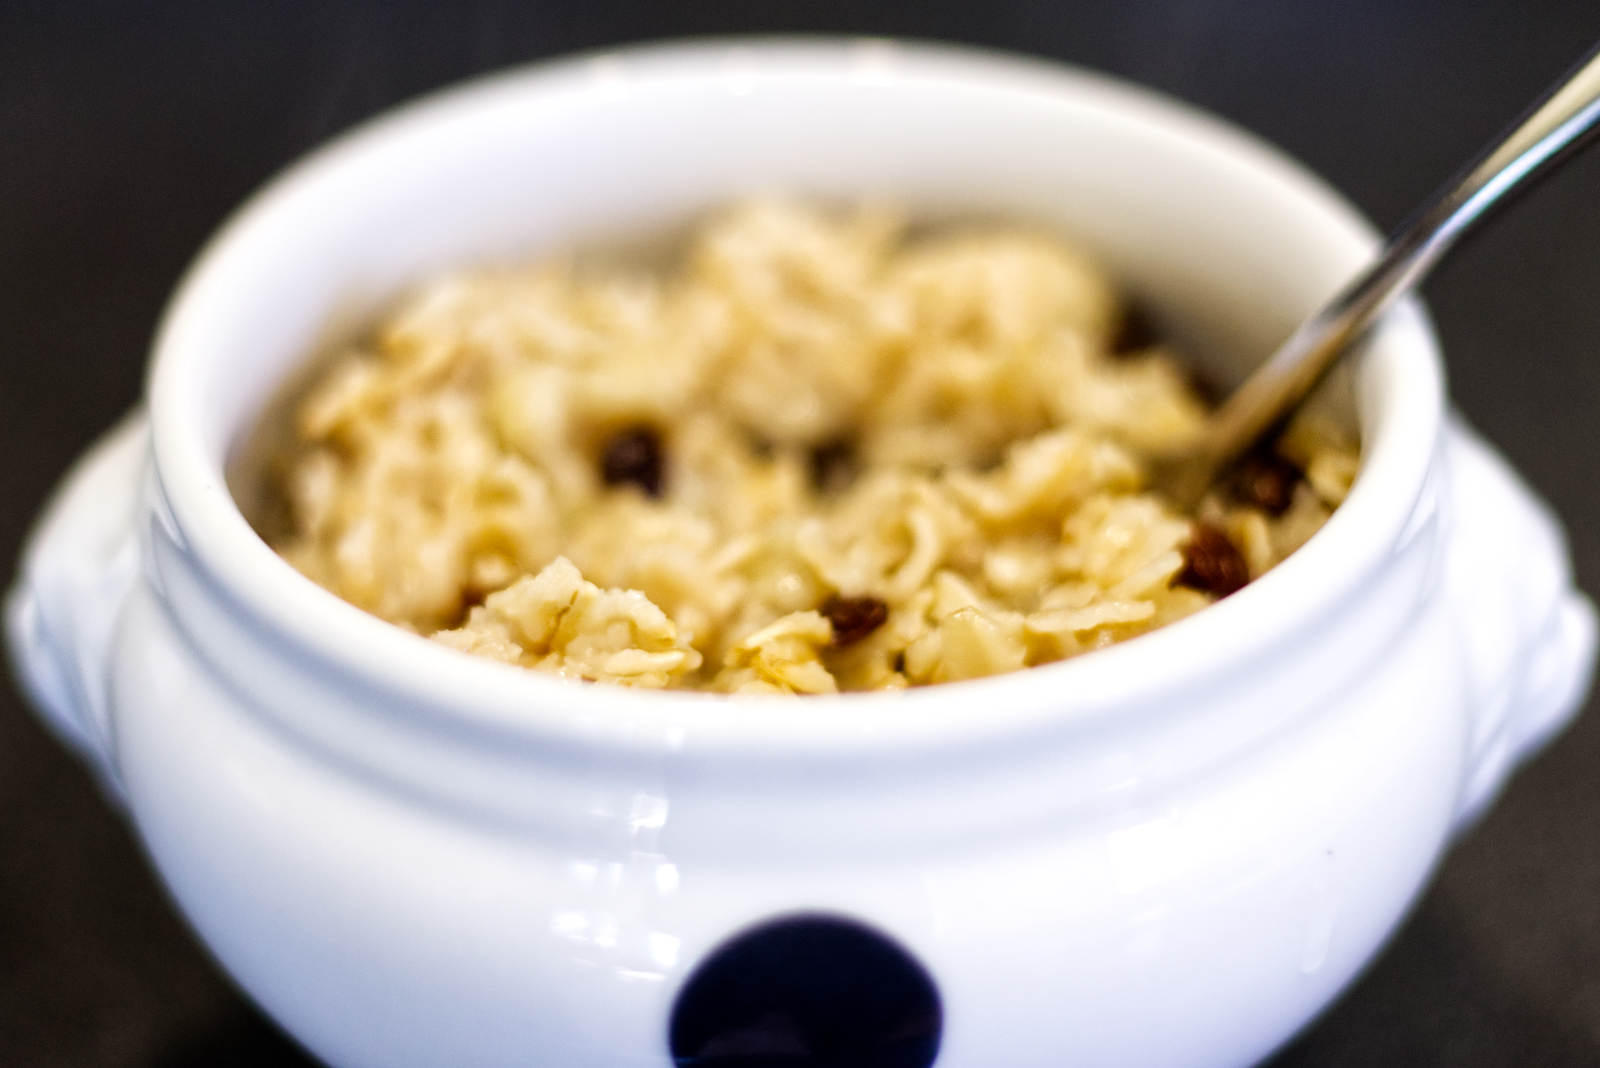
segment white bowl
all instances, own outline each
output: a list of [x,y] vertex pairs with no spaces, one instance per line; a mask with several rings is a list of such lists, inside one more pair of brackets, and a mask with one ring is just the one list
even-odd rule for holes
[[[93,760],[128,811],[179,905],[224,966],[284,1026],[333,1065],[631,1065],[691,1065],[816,1064],[999,1066],[1242,1064],[1265,1055],[1333,998],[1393,928],[1444,846],[1522,756],[1566,720],[1588,682],[1594,649],[1593,609],[1572,588],[1559,527],[1501,462],[1445,412],[1437,343],[1415,304],[1390,315],[1359,360],[1352,395],[1366,455],[1350,499],[1304,550],[1229,600],[1169,628],[1084,658],[998,678],[910,692],[777,701],[583,687],[465,657],[364,615],[298,575],[251,531],[229,492],[224,469],[267,401],[334,323],[364,315],[402,284],[454,265],[655,230],[733,196],[768,187],[834,197],[889,196],[925,211],[976,210],[1036,218],[1078,238],[1222,367],[1259,355],[1364,261],[1376,243],[1371,227],[1316,178],[1247,134],[1150,92],[1057,66],[943,48],[828,41],[682,44],[591,56],[498,75],[400,109],[311,156],[250,201],[206,249],[175,297],[156,345],[148,404],[85,459],[47,509],[7,607],[11,648],[44,713]],[[802,1046],[828,1027],[859,1059],[760,1060],[751,1050]]]

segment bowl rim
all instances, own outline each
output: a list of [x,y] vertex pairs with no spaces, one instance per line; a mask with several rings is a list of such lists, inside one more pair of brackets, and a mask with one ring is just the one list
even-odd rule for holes
[[1379,236],[1358,211],[1316,174],[1266,141],[1193,105],[1117,77],[1035,57],[946,44],[874,37],[702,37],[601,49],[490,72],[382,111],[292,163],[243,202],[205,244],[175,289],[158,329],[147,380],[155,476],[182,545],[235,616],[272,634],[279,647],[369,693],[400,699],[373,706],[449,730],[612,745],[648,751],[840,750],[965,742],[994,734],[1094,723],[1111,713],[1136,722],[1135,709],[1159,708],[1178,691],[1262,657],[1328,613],[1379,565],[1405,530],[1428,473],[1443,420],[1443,368],[1435,336],[1419,301],[1407,301],[1378,327],[1358,368],[1358,394],[1381,397],[1376,414],[1360,403],[1363,443],[1361,470],[1347,500],[1303,548],[1240,592],[1185,619],[1088,655],[997,676],[897,691],[794,697],[655,691],[579,683],[475,657],[405,631],[345,602],[302,575],[267,546],[245,519],[226,484],[226,447],[210,448],[201,431],[194,368],[207,357],[203,313],[220,269],[285,204],[312,193],[326,176],[390,140],[416,138],[505,97],[583,98],[600,83],[701,80],[709,91],[746,91],[750,77],[833,75],[963,83],[1102,106],[1131,121],[1149,121],[1310,196],[1332,222],[1372,247]]

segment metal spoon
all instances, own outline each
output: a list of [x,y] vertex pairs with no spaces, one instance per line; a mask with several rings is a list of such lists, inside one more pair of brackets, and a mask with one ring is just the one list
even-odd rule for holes
[[1567,77],[1552,88],[1511,132],[1432,199],[1392,237],[1376,261],[1352,281],[1331,302],[1302,323],[1288,339],[1230,395],[1209,420],[1200,441],[1180,455],[1156,461],[1152,485],[1184,510],[1193,508],[1220,474],[1261,440],[1282,427],[1311,390],[1393,301],[1419,284],[1457,240],[1491,208],[1544,172],[1567,151],[1583,146],[1600,128],[1600,48],[1598,44]]

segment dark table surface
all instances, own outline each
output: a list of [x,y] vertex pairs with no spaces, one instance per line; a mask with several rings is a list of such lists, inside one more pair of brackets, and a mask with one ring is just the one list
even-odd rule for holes
[[[893,8],[844,3],[491,3],[123,4],[0,0],[0,502],[0,562],[13,561],[30,517],[68,461],[137,398],[148,340],[167,291],[202,240],[236,202],[283,164],[350,123],[399,100],[473,72],[564,51],[650,37],[721,32],[838,30],[961,40],[1045,54],[1149,83],[1227,116],[1298,154],[1388,228],[1600,35],[1600,8],[1589,1],[1348,0],[1337,5],[1281,0],[1131,0],[1121,3],[926,0]],[[1279,1068],[1331,1065],[1594,1066],[1600,1059],[1600,722],[1592,706],[1554,746],[1519,774],[1488,819],[1457,846],[1395,942],[1341,1002],[1273,1062]],[[0,684],[0,1064],[122,1068],[308,1063],[222,977],[170,908],[129,831],[99,798],[82,768],[46,736],[11,687]],[[1478,238],[1428,287],[1459,403],[1566,518],[1581,584],[1600,589],[1600,502],[1593,473],[1600,446],[1600,151],[1566,169]]]

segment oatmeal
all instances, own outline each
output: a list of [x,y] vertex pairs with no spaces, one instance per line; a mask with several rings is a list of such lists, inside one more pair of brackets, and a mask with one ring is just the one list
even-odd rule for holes
[[564,263],[454,275],[422,287],[320,376],[298,407],[277,483],[289,521],[274,546],[304,574],[358,607],[459,650],[573,678],[641,686],[791,694],[893,688],[989,675],[1078,655],[1174,621],[1236,590],[1303,544],[1342,500],[1356,469],[1356,448],[1337,428],[1303,421],[1190,516],[1146,490],[1148,457],[1191,440],[1207,411],[1178,359],[1123,307],[1105,275],[1073,248],[1041,233],[993,227],[909,238],[899,217],[881,210],[835,213],[775,199],[738,205],[703,226],[669,273],[584,269]]

